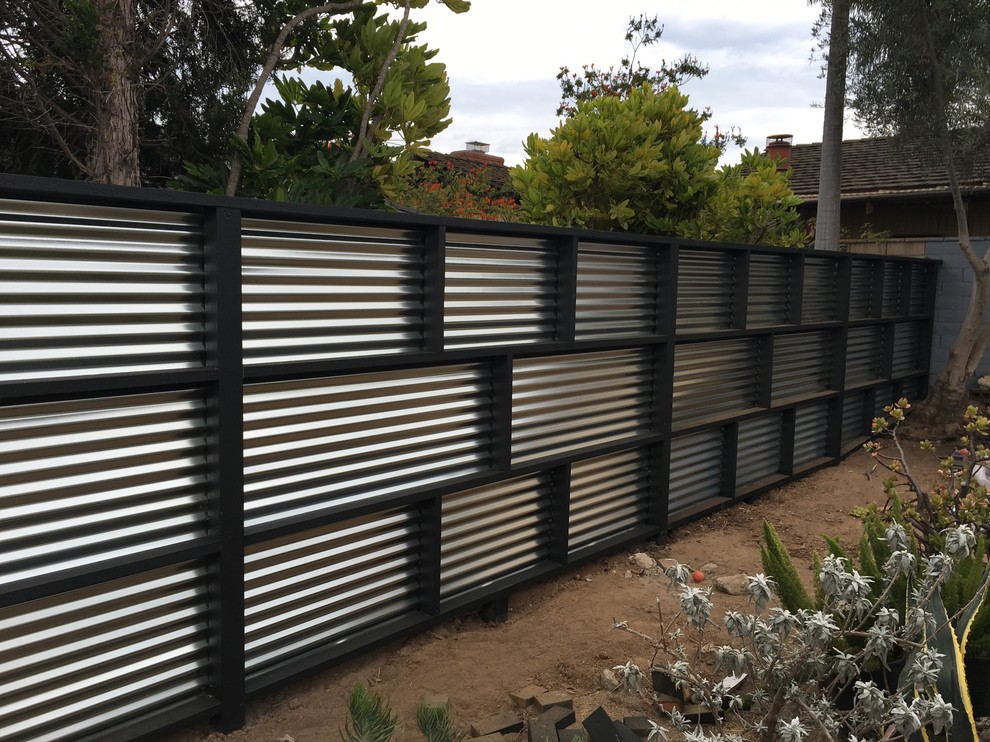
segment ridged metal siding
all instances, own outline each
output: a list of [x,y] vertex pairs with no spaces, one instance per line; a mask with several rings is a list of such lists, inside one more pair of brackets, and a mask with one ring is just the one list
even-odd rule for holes
[[801,406],[796,409],[794,449],[794,465],[799,466],[827,455],[828,427],[828,408],[826,403],[822,402]]
[[417,489],[487,468],[490,457],[491,386],[484,366],[464,365],[246,385],[244,413],[245,515],[248,526],[265,524],[294,515],[311,514],[338,505]]
[[245,661],[249,678],[277,663],[288,661],[311,648],[329,649],[359,632],[416,609],[419,599],[419,566],[422,560],[418,511],[410,508],[386,511],[294,534],[248,547],[245,556]]
[[676,430],[708,418],[738,413],[756,406],[758,377],[758,342],[752,338],[738,340],[718,341],[678,345],[675,349],[673,393],[673,425]]
[[838,267],[836,261],[824,258],[806,257],[804,269],[804,295],[802,311],[802,322],[807,323],[829,321],[836,319],[838,288]]
[[732,327],[732,315],[735,296],[734,284],[736,256],[731,253],[708,249],[695,249],[683,248],[679,251],[676,331],[680,333],[728,329]]
[[812,332],[776,336],[774,344],[774,365],[772,389],[772,402],[776,404],[784,400],[827,390],[829,385],[832,366],[833,338],[829,332]]
[[845,382],[847,386],[882,378],[882,366],[883,332],[879,326],[850,328],[848,332],[846,364],[846,377]]
[[0,738],[8,742],[70,742],[92,734],[125,718],[148,712],[158,712],[206,693],[211,652],[207,611],[208,589],[205,571],[193,565],[184,564],[0,609]]
[[442,503],[440,597],[445,598],[538,564],[549,559],[552,477],[548,471],[478,488],[444,497]]
[[842,422],[842,445],[846,445],[869,433],[864,421],[865,416],[866,398],[865,392],[846,394],[843,401]]
[[720,497],[722,486],[723,428],[715,428],[679,438],[674,438],[671,442],[670,473],[668,493],[668,514],[675,519],[677,514],[712,498]]
[[747,314],[747,327],[759,327],[781,325],[788,322],[794,292],[791,280],[791,261],[787,256],[775,255],[751,254],[749,273],[749,294]]
[[878,262],[858,259],[852,259],[851,264],[849,315],[850,320],[866,319],[879,317],[879,300],[874,291],[874,275],[879,266]]
[[648,449],[637,449],[574,463],[571,468],[570,506],[568,535],[570,551],[629,530],[646,523],[651,471]]
[[158,547],[174,546],[206,535],[205,398],[194,392],[165,392],[101,399],[0,406],[0,583],[93,564],[111,558],[129,558]]
[[512,393],[512,455],[515,463],[568,452],[587,446],[603,444],[650,432],[652,424],[653,360],[650,351],[637,349],[550,357],[517,359],[514,363]]
[[658,292],[658,267],[655,249],[594,243],[579,243],[576,300],[576,338],[591,339],[604,336],[615,337],[652,334],[656,333],[658,304],[661,299]]
[[897,323],[894,329],[892,370],[894,375],[920,370],[922,345],[921,330],[922,325],[915,323]]
[[899,315],[898,306],[904,299],[904,294],[910,290],[909,280],[904,274],[903,266],[896,263],[887,263],[884,266],[883,287],[882,316],[886,318]]
[[897,399],[893,396],[894,388],[890,385],[885,385],[874,388],[874,400],[873,417],[883,417],[887,418],[889,423],[889,418],[883,410],[884,407],[892,404]]
[[203,273],[201,263],[202,235],[194,216],[182,213],[8,200],[0,200],[0,324],[0,381],[196,368],[204,365]]
[[780,472],[780,457],[782,426],[782,418],[778,413],[759,418],[740,422],[738,432],[736,476],[736,488],[739,489]]
[[244,219],[242,232],[243,342],[245,364],[325,359],[357,355],[366,356],[417,350],[423,346],[423,235],[407,230],[252,219]]
[[554,339],[557,261],[557,247],[552,241],[504,237],[498,239],[461,233],[448,233],[445,253],[446,277],[444,304],[445,348],[532,343]]

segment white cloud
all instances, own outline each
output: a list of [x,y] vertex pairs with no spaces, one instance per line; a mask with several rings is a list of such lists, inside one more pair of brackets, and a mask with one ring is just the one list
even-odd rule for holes
[[[561,95],[555,77],[562,64],[578,70],[584,62],[603,66],[616,65],[629,48],[623,38],[627,21],[633,15],[657,13],[666,29],[660,46],[640,50],[640,60],[653,65],[691,53],[711,67],[707,78],[690,81],[684,88],[695,108],[711,107],[714,125],[739,127],[749,139],[748,147],[763,146],[769,134],[792,133],[795,143],[821,141],[821,109],[811,106],[824,98],[824,83],[819,77],[819,63],[808,60],[813,46],[810,29],[819,11],[802,0],[708,0],[704,3],[578,0],[474,0],[470,12],[456,15],[436,1],[414,15],[429,24],[421,39],[438,50],[437,60],[446,63],[451,83],[453,124],[433,141],[433,149],[448,151],[462,148],[466,140],[489,141],[492,153],[505,157],[509,165],[523,160],[522,143],[531,131],[546,135],[557,122],[554,114]],[[722,161],[735,160],[738,154],[732,151]]]

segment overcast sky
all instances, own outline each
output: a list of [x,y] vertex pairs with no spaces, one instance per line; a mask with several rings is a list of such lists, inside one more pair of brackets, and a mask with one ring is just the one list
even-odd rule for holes
[[[690,52],[711,68],[707,78],[689,81],[683,88],[693,108],[711,107],[714,122],[722,128],[739,127],[748,139],[747,147],[764,146],[768,134],[790,133],[796,143],[821,142],[822,110],[812,105],[824,101],[824,81],[818,78],[819,63],[809,59],[813,44],[810,31],[819,7],[809,7],[807,0],[703,0],[699,2],[624,0],[473,0],[470,12],[457,15],[435,1],[414,16],[429,23],[422,39],[439,51],[437,60],[446,63],[451,86],[453,124],[433,141],[432,148],[439,151],[461,150],[467,140],[490,142],[492,154],[502,155],[511,166],[524,160],[523,142],[531,131],[546,136],[557,123],[555,113],[560,97],[556,75],[561,65],[580,70],[581,64],[616,65],[629,47],[623,38],[628,18],[641,13],[658,14],[666,28],[661,43],[640,51],[642,62],[654,66]],[[845,138],[859,136],[847,120]],[[731,162],[738,161],[737,153],[730,153]]]

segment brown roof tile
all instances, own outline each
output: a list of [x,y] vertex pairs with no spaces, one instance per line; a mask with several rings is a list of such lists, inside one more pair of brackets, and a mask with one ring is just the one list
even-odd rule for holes
[[418,160],[427,165],[434,163],[440,167],[444,167],[449,163],[454,171],[461,174],[466,174],[474,170],[489,183],[496,193],[510,195],[514,193],[509,177],[509,168],[500,162],[502,158],[483,159],[476,156],[457,153],[443,153],[431,151],[426,151],[421,154],[414,155],[414,159]]
[[[843,141],[841,191],[843,197],[894,195],[937,191],[948,192],[947,177],[944,167],[922,157],[889,138],[871,138]],[[790,154],[791,175],[790,186],[795,193],[807,199],[817,199],[822,144],[793,145]],[[961,180],[967,189],[990,189],[990,157],[986,157],[974,170],[973,174]]]

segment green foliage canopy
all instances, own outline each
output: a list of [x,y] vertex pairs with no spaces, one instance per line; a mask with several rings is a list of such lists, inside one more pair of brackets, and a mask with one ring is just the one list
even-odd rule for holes
[[[318,81],[310,85],[295,77],[274,78],[280,100],[266,102],[252,120],[250,142],[232,142],[244,162],[237,195],[345,206],[379,206],[395,195],[402,178],[413,172],[412,153],[449,125],[449,87],[445,66],[432,60],[437,51],[413,43],[426,24],[410,23],[402,29],[401,22],[376,12],[375,4],[366,3],[351,16],[324,20],[326,33],[312,37],[323,47],[312,49],[317,68],[349,72],[350,81],[337,77],[329,87]],[[229,159],[187,164],[180,186],[222,194],[229,176]],[[355,154],[362,116],[367,116],[368,126],[360,155]],[[387,61],[400,29],[405,35],[393,61]],[[386,71],[380,93],[372,95],[383,67]]]
[[807,242],[807,231],[797,209],[802,200],[789,189],[790,170],[778,170],[777,161],[754,149],[743,154],[738,164],[724,167],[718,171],[715,191],[703,206],[697,219],[681,224],[679,235],[697,239],[748,244],[767,244],[785,247],[801,247]]
[[525,221],[549,225],[672,235],[701,239],[787,246],[803,245],[805,236],[796,207],[800,201],[790,189],[788,173],[778,171],[775,162],[754,152],[747,153],[740,164],[717,171],[719,148],[702,140],[703,115],[687,107],[688,98],[673,86],[661,90],[645,84],[623,96],[603,96],[577,101],[574,114],[560,123],[547,139],[531,134],[526,143],[527,162],[510,172],[521,201],[520,214]]
[[622,98],[609,96],[577,101],[575,114],[560,123],[547,140],[532,133],[525,144],[527,162],[511,171],[511,179],[521,198],[521,211],[526,219],[538,223],[599,229],[620,229],[643,233],[673,233],[680,222],[695,218],[715,187],[715,166],[719,153],[716,147],[701,143],[701,115],[686,107],[688,98],[673,87],[658,91],[646,84]]

